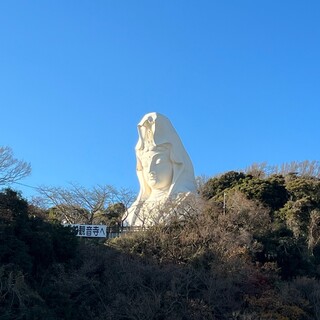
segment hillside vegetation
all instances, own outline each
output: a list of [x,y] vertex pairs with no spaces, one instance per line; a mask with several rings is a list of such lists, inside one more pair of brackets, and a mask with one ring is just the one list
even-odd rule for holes
[[82,239],[75,237],[73,230],[49,219],[49,212],[27,203],[18,192],[8,189],[0,192],[0,319],[102,319],[173,319],[276,319],[281,320],[320,319],[320,179],[317,163],[305,163],[279,168],[271,168],[255,165],[243,172],[232,171],[210,179],[199,187],[199,197],[183,204],[167,224],[155,226],[145,231],[131,233],[119,238],[106,240]]

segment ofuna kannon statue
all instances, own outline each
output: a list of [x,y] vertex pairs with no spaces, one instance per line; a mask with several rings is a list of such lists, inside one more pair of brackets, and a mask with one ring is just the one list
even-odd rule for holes
[[165,222],[171,211],[164,207],[169,202],[179,204],[184,199],[196,192],[196,185],[192,163],[177,133],[168,118],[158,113],[154,112],[146,114],[138,124],[138,131],[139,137],[138,142],[135,148],[137,161],[137,174],[140,185],[140,191],[138,197],[125,214],[123,218],[123,222],[124,226],[148,226],[163,222]]

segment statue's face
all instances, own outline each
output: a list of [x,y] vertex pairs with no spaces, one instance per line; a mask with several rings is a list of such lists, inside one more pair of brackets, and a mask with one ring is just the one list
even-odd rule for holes
[[143,175],[145,180],[151,189],[160,190],[164,191],[169,189],[172,182],[173,174],[173,165],[170,159],[169,154],[169,150],[163,150],[159,152],[153,151],[144,152],[142,160],[143,171]]

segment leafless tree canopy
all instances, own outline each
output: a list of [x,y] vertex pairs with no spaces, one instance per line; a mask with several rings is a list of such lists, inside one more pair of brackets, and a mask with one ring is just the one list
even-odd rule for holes
[[31,173],[31,165],[25,161],[19,160],[14,158],[12,149],[8,147],[0,147],[0,185],[10,184],[19,180],[27,176]]
[[99,185],[90,189],[72,183],[69,188],[51,187],[40,187],[38,190],[46,207],[54,207],[55,213],[59,220],[69,223],[86,223],[90,224],[94,223],[94,219],[105,212],[106,208],[111,205],[117,203],[122,203],[126,209],[133,200],[133,194],[130,190],[124,189],[119,190],[109,185]]
[[259,163],[255,163],[248,167],[244,170],[246,174],[251,174],[256,177],[263,178],[270,175],[275,174],[283,174],[281,175],[295,174],[300,176],[320,178],[320,161],[312,161],[304,160],[306,161],[299,162],[295,161],[287,163],[283,163],[282,165],[268,165],[267,162]]

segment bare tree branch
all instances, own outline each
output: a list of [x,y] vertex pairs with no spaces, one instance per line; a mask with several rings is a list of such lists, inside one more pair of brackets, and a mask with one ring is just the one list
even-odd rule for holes
[[69,223],[81,223],[92,224],[100,216],[104,215],[108,207],[116,203],[122,203],[125,209],[132,202],[133,194],[131,191],[124,189],[117,190],[116,188],[106,185],[106,186],[99,185],[90,189],[85,188],[77,184],[71,183],[70,188],[50,187],[39,187],[38,191],[44,202],[47,207],[54,211],[55,216],[58,220],[65,221]]
[[14,158],[12,149],[8,147],[0,147],[0,185],[10,184],[19,180],[31,174],[31,165],[25,161],[19,160]]

